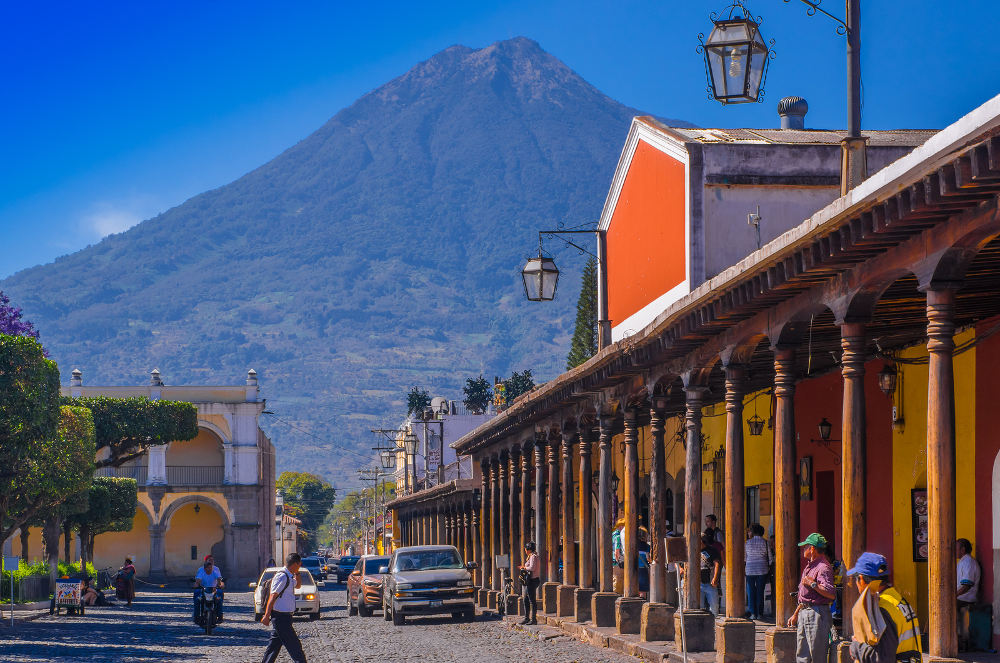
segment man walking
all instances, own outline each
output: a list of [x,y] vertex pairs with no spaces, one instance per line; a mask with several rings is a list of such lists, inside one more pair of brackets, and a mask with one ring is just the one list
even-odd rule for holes
[[759,523],[754,523],[750,529],[750,536],[745,545],[745,570],[747,601],[747,613],[750,618],[756,620],[763,619],[764,593],[772,558],[767,542],[763,537],[765,530]]
[[969,609],[975,605],[978,599],[978,592],[980,580],[980,571],[979,564],[972,555],[972,547],[969,539],[961,538],[956,541],[957,571],[957,614],[959,651],[966,651],[969,646]]
[[283,645],[294,663],[306,663],[306,659],[299,639],[292,625],[292,620],[295,610],[295,600],[294,589],[302,587],[298,572],[301,565],[301,556],[296,553],[291,553],[286,556],[285,567],[272,578],[269,594],[261,622],[265,626],[271,624],[271,636],[261,663],[274,663]]
[[826,663],[829,637],[832,623],[831,606],[836,596],[836,592],[832,567],[824,554],[827,544],[825,537],[818,533],[811,533],[806,539],[798,544],[802,551],[806,562],[798,589],[798,606],[786,626],[797,628],[796,637],[796,663]]

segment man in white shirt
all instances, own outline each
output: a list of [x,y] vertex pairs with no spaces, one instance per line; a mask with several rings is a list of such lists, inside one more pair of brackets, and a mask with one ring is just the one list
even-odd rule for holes
[[957,571],[957,582],[958,630],[959,650],[967,649],[969,637],[969,608],[975,605],[978,599],[978,592],[980,580],[980,570],[978,562],[972,557],[972,545],[967,539],[961,538],[956,541]]
[[299,572],[302,557],[296,553],[291,553],[286,556],[285,567],[272,578],[268,597],[261,622],[265,626],[271,624],[271,636],[261,663],[274,663],[283,645],[294,663],[306,663],[306,658],[299,639],[292,625],[292,620],[295,610],[295,597],[294,590],[302,587]]
[[223,620],[222,605],[224,584],[221,575],[221,570],[214,565],[214,557],[210,554],[204,558],[203,566],[197,572],[195,577],[194,606],[194,617],[197,621],[198,613],[198,604],[202,594],[202,588],[209,588],[218,587],[218,600],[219,608],[216,614],[218,623]]

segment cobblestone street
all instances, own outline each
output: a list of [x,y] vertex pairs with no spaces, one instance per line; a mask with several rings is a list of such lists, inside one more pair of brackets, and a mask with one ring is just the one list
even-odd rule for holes
[[[260,660],[269,630],[253,621],[250,592],[227,594],[226,619],[210,637],[190,621],[191,595],[178,589],[140,594],[132,609],[114,607],[89,609],[84,617],[45,617],[17,625],[12,639],[9,626],[0,626],[0,660],[4,663],[74,663],[162,661],[232,663],[255,663]],[[622,663],[638,660],[608,650],[592,647],[567,637],[539,641],[529,634],[513,630],[493,618],[480,617],[472,624],[452,623],[450,619],[412,618],[401,628],[383,620],[380,610],[370,618],[347,617],[343,585],[331,585],[323,593],[323,617],[320,621],[296,620],[295,626],[311,663],[397,661],[539,662]],[[278,661],[290,661],[284,651]]]

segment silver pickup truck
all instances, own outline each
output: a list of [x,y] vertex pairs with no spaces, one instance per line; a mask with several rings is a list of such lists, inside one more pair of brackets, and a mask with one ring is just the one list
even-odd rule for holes
[[472,622],[475,618],[474,590],[470,570],[477,568],[476,562],[464,563],[459,552],[454,546],[437,545],[433,546],[414,546],[399,548],[392,555],[387,566],[380,568],[379,572],[384,574],[382,603],[384,616],[398,626],[404,624],[406,615],[451,614],[453,618]]

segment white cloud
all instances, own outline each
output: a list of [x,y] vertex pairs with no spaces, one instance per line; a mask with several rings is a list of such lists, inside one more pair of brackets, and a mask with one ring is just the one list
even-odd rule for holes
[[82,216],[80,220],[80,228],[82,232],[91,238],[100,239],[109,235],[127,230],[141,221],[155,215],[159,210],[159,205],[150,196],[135,196],[125,200],[112,202],[108,201],[103,201],[92,204],[90,211]]

